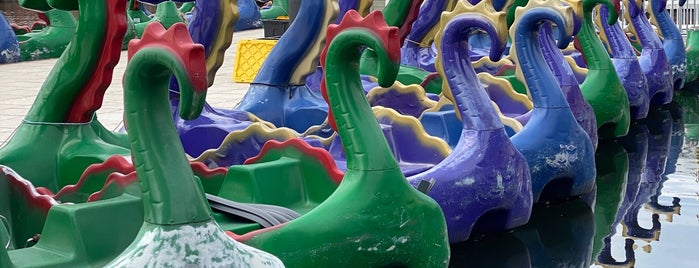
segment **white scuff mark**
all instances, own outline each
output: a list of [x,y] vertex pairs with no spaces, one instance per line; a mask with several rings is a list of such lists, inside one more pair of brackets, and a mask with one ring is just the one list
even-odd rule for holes
[[120,256],[110,263],[106,267],[189,267],[193,266],[200,267],[284,267],[281,261],[270,254],[235,241],[226,236],[215,222],[211,221],[201,224],[191,224],[176,226],[169,226],[145,224],[135,242],[130,245]]
[[463,186],[467,186],[472,185],[475,181],[476,180],[472,177],[468,177],[463,179],[462,179],[454,182],[454,186],[459,187]]
[[496,189],[501,192],[505,191],[504,190],[503,176],[498,172],[496,175],[496,180],[497,184],[496,185]]
[[397,247],[395,245],[391,245],[390,247],[385,250],[388,252],[392,251]]
[[407,236],[402,236],[400,237],[394,238],[394,242],[397,242],[403,244],[407,243],[408,239],[409,240]]
[[578,160],[578,155],[576,152],[577,147],[573,144],[565,145],[563,144],[559,146],[563,150],[556,154],[545,158],[545,161],[547,165],[552,167],[561,169],[566,168],[570,166]]
[[406,213],[408,213],[404,210],[402,210],[400,216],[400,223],[399,228],[402,228],[411,221],[411,219],[410,217],[406,217]]

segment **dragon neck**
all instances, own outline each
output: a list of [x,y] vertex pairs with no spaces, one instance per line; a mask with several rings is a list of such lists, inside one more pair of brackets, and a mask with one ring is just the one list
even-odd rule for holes
[[406,37],[409,41],[404,44],[409,47],[414,46],[428,47],[432,43],[434,36],[438,29],[438,24],[440,20],[441,14],[443,11],[447,11],[453,8],[457,2],[453,0],[425,0],[420,7],[419,12],[420,19],[415,21],[412,25],[412,28]]
[[[519,22],[515,27],[513,38],[513,46],[510,51],[514,51],[513,58],[519,65],[518,71],[523,77],[531,96],[535,108],[549,108],[568,107],[568,104],[558,84],[549,82],[557,80],[549,69],[542,52],[539,40],[539,25],[544,21],[549,21],[559,25],[565,25],[565,19],[555,13],[545,9],[536,8],[528,11],[519,18]],[[559,38],[560,43],[565,38]]]
[[[659,38],[655,32],[652,28],[649,21],[646,17],[643,11],[643,3],[639,7],[635,4],[634,0],[625,0],[627,8],[627,12],[625,12],[625,16],[630,23],[629,28],[630,32],[636,36],[640,41],[644,49],[662,49],[662,43]],[[636,13],[635,16],[628,13]],[[632,11],[634,9],[638,10]]]
[[626,59],[631,58],[636,59],[637,57],[630,42],[618,23],[611,25],[605,23],[609,18],[607,6],[600,6],[598,19],[595,19],[595,22],[600,29],[600,37],[606,40],[609,46],[612,57],[617,58],[624,58]]
[[342,140],[343,147],[347,157],[347,170],[382,170],[399,168],[393,155],[370,107],[365,96],[357,67],[359,60],[358,52],[360,47],[365,46],[374,50],[378,60],[379,78],[391,80],[388,76],[395,78],[398,68],[398,57],[394,58],[389,56],[380,38],[362,29],[350,29],[341,32],[335,37],[327,50],[325,61],[325,76],[323,85],[335,124],[337,130]]
[[[239,17],[239,12],[237,4],[237,0],[213,0],[209,1],[195,1],[194,16],[188,26],[188,29],[193,41],[204,46],[206,56],[207,82],[209,87],[213,85],[216,73],[223,63],[225,52],[231,44],[234,30],[234,26]],[[170,84],[170,91],[179,92],[176,78],[172,76]]]
[[417,19],[418,13],[423,0],[393,0],[395,1],[390,1],[382,11],[385,15],[385,20],[388,25],[399,27],[399,36],[401,43],[411,31],[413,22]]
[[[202,187],[195,178],[185,156],[170,113],[170,104],[168,100],[168,87],[171,74],[176,76],[182,91],[180,114],[198,114],[195,110],[201,111],[205,93],[197,92],[193,87],[183,60],[167,49],[148,47],[140,50],[132,57],[125,71],[124,84],[125,121],[129,128],[129,139],[132,146],[132,158],[140,182],[146,222],[156,224],[167,225],[200,222],[211,219],[209,206],[201,191],[196,191]],[[196,105],[187,106],[190,101]]]
[[661,32],[666,43],[669,40],[678,40],[683,41],[682,36],[677,26],[672,19],[670,15],[666,10],[667,0],[650,0],[650,6],[651,4],[650,13],[651,19],[655,21]]
[[555,41],[553,38],[553,26],[548,22],[543,23],[539,31],[539,42],[541,46],[541,50],[548,65],[561,86],[578,86],[578,83],[571,67],[566,61],[562,52],[556,45]]
[[613,64],[607,52],[597,34],[593,23],[591,10],[584,10],[583,16],[584,16],[582,25],[576,39],[578,40],[588,66],[588,69],[592,71],[597,70],[614,70]]
[[318,56],[323,46],[328,25],[338,12],[336,7],[330,0],[308,0],[301,2],[299,12],[291,25],[271,51],[262,65],[252,83],[284,87],[305,84],[306,77],[317,70]]
[[97,0],[93,1],[79,1],[78,5],[80,13],[76,33],[72,40],[54,66],[41,88],[36,99],[25,118],[27,121],[60,123],[65,122],[86,122],[93,118],[94,112],[101,106],[103,94],[111,81],[112,70],[118,61],[120,56],[121,43],[126,30],[126,1],[118,0]]
[[470,63],[468,40],[469,33],[476,29],[485,29],[491,37],[492,50],[502,50],[498,48],[501,42],[497,38],[497,34],[494,25],[480,15],[467,14],[459,16],[451,20],[445,28],[441,42],[441,52],[437,57],[442,59],[436,68],[447,81],[456,105],[461,116],[463,129],[468,130],[488,130],[505,128],[494,110],[491,106],[491,101],[482,87],[474,69]]

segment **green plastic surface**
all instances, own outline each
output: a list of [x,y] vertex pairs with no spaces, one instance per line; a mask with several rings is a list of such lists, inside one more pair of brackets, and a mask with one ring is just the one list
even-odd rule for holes
[[379,12],[372,13],[362,21],[356,12],[350,10],[338,27],[331,27],[328,31],[328,44],[321,58],[326,73],[323,86],[330,107],[334,125],[343,141],[343,147],[347,156],[347,170],[337,190],[317,207],[299,218],[280,226],[275,226],[244,238],[245,243],[277,255],[288,267],[329,267],[333,266],[352,267],[389,266],[416,267],[446,267],[449,259],[449,247],[446,235],[446,225],[443,214],[436,202],[409,185],[398,166],[364,95],[357,66],[359,59],[357,52],[362,45],[372,49],[377,55],[379,84],[385,87],[393,84],[399,67],[399,47],[396,28],[387,28]]
[[617,75],[611,59],[596,32],[592,15],[592,11],[597,4],[605,4],[610,11],[610,22],[617,22],[617,15],[610,0],[582,0],[583,23],[576,38],[579,42],[584,56],[588,65],[588,71],[586,79],[580,86],[583,95],[593,109],[597,122],[599,139],[610,138],[625,136],[628,132],[630,121],[630,110],[628,96]]

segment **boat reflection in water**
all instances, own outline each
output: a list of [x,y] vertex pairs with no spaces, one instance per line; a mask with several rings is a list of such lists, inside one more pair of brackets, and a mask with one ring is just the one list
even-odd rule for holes
[[[637,249],[647,253],[651,251],[650,243],[660,243],[661,221],[671,223],[674,215],[680,215],[680,198],[674,197],[664,205],[659,200],[664,184],[675,171],[678,160],[682,155],[685,138],[690,144],[699,140],[699,135],[689,136],[692,129],[699,130],[699,99],[696,94],[678,93],[687,94],[684,99],[676,96],[677,104],[651,113],[647,119],[634,123],[627,136],[616,140],[601,142],[596,153],[597,182],[596,193],[576,199],[557,204],[535,207],[529,224],[508,233],[482,236],[474,236],[478,240],[452,245],[451,267],[588,267],[592,266],[603,267],[646,267],[660,264],[672,266],[672,258],[686,258],[695,256],[665,256],[665,260],[658,260],[654,263],[637,263]],[[687,235],[697,235],[694,231]],[[674,121],[671,115],[679,118]],[[662,243],[674,243],[667,240]],[[698,130],[691,134],[699,134]]]

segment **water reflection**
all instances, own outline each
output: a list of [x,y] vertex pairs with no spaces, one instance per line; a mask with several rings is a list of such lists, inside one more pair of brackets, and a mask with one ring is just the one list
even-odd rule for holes
[[[634,198],[629,198],[629,194],[634,197],[636,192],[628,187],[637,188],[640,180],[640,172],[631,172],[643,169],[637,165],[645,162],[645,153],[647,148],[645,128],[634,127],[626,138],[618,143],[608,141],[601,143],[596,154],[597,178],[597,197],[595,208],[595,232],[593,246],[593,259],[595,264],[622,267],[633,264],[635,260],[632,247],[633,241],[629,247],[625,247],[626,259],[620,262],[614,259],[611,254],[611,238],[615,233],[616,227],[622,219],[630,204]],[[621,145],[628,143],[641,146],[633,146],[628,151]]]
[[646,159],[646,166],[643,172],[639,189],[634,202],[629,208],[624,218],[623,225],[624,229],[622,235],[633,239],[647,241],[645,242],[658,241],[660,234],[661,225],[656,214],[651,215],[652,228],[643,228],[638,222],[638,215],[641,209],[647,202],[651,202],[654,197],[657,202],[657,198],[661,193],[662,183],[668,178],[662,175],[665,173],[665,167],[670,145],[671,138],[672,120],[668,112],[663,111],[650,114],[645,122],[648,127],[650,135],[648,139],[648,151]]
[[592,239],[594,231],[594,218],[590,206],[581,198],[564,203],[534,208],[530,222],[526,225],[510,233],[484,238],[479,241],[469,241],[452,246],[452,256],[450,267],[588,267],[592,249]]

